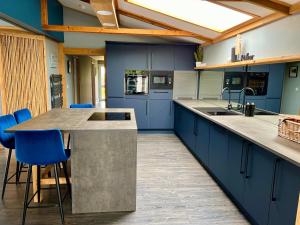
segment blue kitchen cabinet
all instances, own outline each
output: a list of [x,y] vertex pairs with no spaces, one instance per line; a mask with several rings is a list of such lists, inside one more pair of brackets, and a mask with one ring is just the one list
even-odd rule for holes
[[125,52],[122,51],[122,46],[120,45],[108,44],[106,46],[106,84],[107,96],[108,98],[113,97],[124,97],[124,78],[125,70],[126,68],[124,59],[126,56]]
[[195,153],[196,135],[196,129],[195,131],[196,125],[196,115],[189,110],[180,105],[176,103],[175,103],[174,107],[175,121],[175,131],[176,133],[190,150],[194,153]]
[[225,68],[225,72],[245,72],[245,67],[233,67],[231,68]]
[[149,128],[148,119],[148,101],[143,99],[125,99],[124,102],[124,107],[127,108],[134,108],[135,112],[136,120],[138,129],[147,129]]
[[196,48],[195,45],[177,45],[175,46],[174,47],[174,66],[175,70],[194,70],[195,65],[194,52]]
[[298,204],[298,200],[300,188],[300,168],[286,161],[281,159],[281,160],[277,161],[276,167],[274,171],[274,179],[273,181],[274,185],[271,196],[271,203],[269,217],[269,225],[292,225],[296,224],[296,217]]
[[154,70],[174,70],[174,50],[172,46],[168,45],[154,45],[149,47],[150,48],[151,60],[151,69]]
[[148,99],[149,105],[149,128],[152,129],[173,129],[173,101],[171,100],[165,99],[161,100],[155,99],[150,99],[149,101]]
[[234,198],[235,200],[241,204],[243,203],[244,180],[245,166],[245,160],[246,150],[248,146],[248,143],[242,138],[232,133],[229,134],[228,145],[228,158],[227,167],[228,165],[227,171],[228,175],[226,180],[225,181],[225,185],[227,189],[231,194]]
[[264,65],[260,65],[252,66],[248,66],[248,72],[269,72],[270,66],[271,65],[268,64]]
[[202,118],[201,116],[197,116],[196,123],[197,121],[196,130],[197,128],[196,137],[196,141],[195,154],[199,160],[201,160],[204,165],[208,166],[209,154],[209,143],[210,137],[209,139],[210,131],[210,122],[206,119]]
[[143,70],[147,70],[149,67],[148,63],[149,64],[148,60],[149,54],[148,47],[147,45],[135,44],[130,44],[126,45],[123,45],[121,49],[123,54],[126,56],[123,58],[125,67],[126,69]]
[[281,98],[282,94],[283,87],[283,83],[285,71],[285,64],[272,64],[274,65],[270,65],[270,71],[269,75],[268,84],[267,98]]
[[171,90],[165,90],[157,89],[153,89],[149,91],[149,99],[167,99],[171,100],[173,97],[173,91]]
[[268,219],[272,186],[274,168],[275,156],[271,153],[252,143],[247,149],[246,153],[245,166],[245,171],[244,175],[245,179],[243,207],[245,208],[250,216],[257,224],[261,224],[263,225],[268,223]]
[[217,125],[211,125],[210,127],[209,148],[209,167],[214,174],[222,183],[226,183],[227,169],[227,165],[228,143],[228,134],[227,130]]
[[266,99],[265,102],[265,109],[269,111],[279,113],[280,111],[281,103],[281,99],[277,98],[278,99]]
[[124,106],[124,98],[107,98],[106,103],[106,107],[109,108],[123,108]]

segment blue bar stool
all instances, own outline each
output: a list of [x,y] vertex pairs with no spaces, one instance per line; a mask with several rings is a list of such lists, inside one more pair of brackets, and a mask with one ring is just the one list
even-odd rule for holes
[[26,121],[31,119],[32,117],[31,113],[28,108],[24,108],[24,109],[19,110],[15,112],[14,111],[14,116],[16,120],[17,123],[19,124]]
[[[93,104],[87,103],[85,104],[72,104],[71,103],[70,108],[95,108]],[[70,135],[68,136],[67,149],[71,149],[69,148],[70,144]]]
[[[70,151],[65,151],[61,132],[55,128],[54,130],[25,131],[18,131],[15,133],[16,151],[16,156],[17,160],[25,164],[29,165],[26,187],[23,212],[22,225],[26,224],[25,223],[27,209],[32,207],[29,206],[31,201],[32,201],[33,197],[28,201],[29,190],[30,188],[30,183],[32,172],[32,166],[35,165],[39,167],[43,165],[54,165],[55,178],[56,182],[56,188],[57,192],[59,209],[60,209],[61,222],[64,223],[64,217],[61,194],[60,191],[59,179],[58,172],[59,164],[62,163],[65,176],[67,182],[68,192],[71,193],[71,187],[69,178],[67,172],[66,162],[70,156]],[[40,196],[40,179],[38,182],[38,190],[33,196],[37,194]]]
[[71,103],[70,108],[94,108],[94,105],[89,103],[85,103],[87,104],[72,104]]
[[12,133],[6,133],[5,130],[16,125],[17,125],[17,123],[13,115],[9,114],[9,115],[0,116],[0,141],[1,145],[8,149],[9,149],[4,178],[3,180],[2,197],[3,200],[4,196],[7,183],[8,184],[12,177],[16,176],[16,183],[20,182],[19,181],[19,174],[20,176],[19,170],[20,168],[18,160],[17,163],[16,171],[12,176],[8,178],[8,174],[10,165],[12,150],[15,149],[15,135]]

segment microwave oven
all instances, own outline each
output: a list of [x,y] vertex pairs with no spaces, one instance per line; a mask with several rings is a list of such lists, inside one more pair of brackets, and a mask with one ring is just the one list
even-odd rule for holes
[[173,89],[174,72],[172,71],[151,71],[150,74],[150,89]]

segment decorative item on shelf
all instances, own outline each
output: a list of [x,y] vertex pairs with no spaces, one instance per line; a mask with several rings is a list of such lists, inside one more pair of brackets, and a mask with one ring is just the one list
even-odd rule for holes
[[279,136],[284,138],[295,142],[300,144],[300,116],[293,115],[295,116],[288,116],[285,118],[283,118],[279,119],[278,132],[278,134]]
[[236,37],[235,50],[235,54],[238,62],[239,61],[241,60],[242,50],[242,39],[240,34],[239,33]]
[[289,69],[289,77],[292,78],[297,78],[298,74],[298,66],[291,66]]
[[235,47],[234,47],[232,48],[231,49],[231,62],[237,62],[237,57],[235,53]]
[[244,54],[246,55],[241,55],[241,61],[252,60],[254,59],[254,55],[250,55],[249,53]]
[[199,45],[198,45],[195,52],[194,51],[194,55],[196,62],[196,67],[206,66],[206,63],[201,62],[203,61],[203,47]]

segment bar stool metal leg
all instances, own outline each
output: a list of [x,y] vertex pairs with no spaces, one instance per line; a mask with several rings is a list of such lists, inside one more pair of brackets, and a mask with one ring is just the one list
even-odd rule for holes
[[20,168],[20,164],[17,160],[16,165],[16,176],[15,174],[16,181],[16,185],[19,184],[19,180]]
[[32,171],[32,165],[29,165],[28,172],[27,180],[26,185],[25,196],[24,201],[23,216],[22,221],[22,225],[25,225],[26,214],[28,206],[28,199],[30,184],[31,177]]
[[61,196],[60,189],[59,179],[58,172],[58,166],[59,165],[55,164],[54,169],[55,174],[56,186],[57,191],[58,201],[60,211],[61,221],[63,225],[64,222],[64,214],[63,209]]
[[12,149],[9,149],[8,157],[7,160],[6,165],[5,174],[3,182],[2,195],[2,200],[4,197],[5,191],[7,183],[7,180],[9,169],[11,159]]

